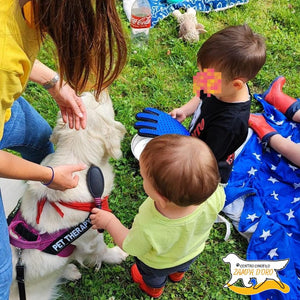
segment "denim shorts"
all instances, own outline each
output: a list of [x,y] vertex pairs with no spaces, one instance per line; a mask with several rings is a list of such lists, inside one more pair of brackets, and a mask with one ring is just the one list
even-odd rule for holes
[[162,269],[157,269],[149,267],[137,258],[135,256],[135,260],[139,271],[142,276],[144,281],[149,287],[155,288],[159,288],[164,287],[168,278],[168,275],[178,272],[186,272],[189,268],[192,263],[197,259],[198,255],[197,256],[190,260],[180,265],[174,267]]

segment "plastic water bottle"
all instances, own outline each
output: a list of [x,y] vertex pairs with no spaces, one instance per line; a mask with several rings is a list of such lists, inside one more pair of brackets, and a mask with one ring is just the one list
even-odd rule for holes
[[145,47],[147,45],[149,37],[149,31],[151,24],[151,8],[150,4],[148,0],[135,0],[132,6],[131,11],[131,19],[130,23],[131,27],[131,37],[133,46],[141,47]]

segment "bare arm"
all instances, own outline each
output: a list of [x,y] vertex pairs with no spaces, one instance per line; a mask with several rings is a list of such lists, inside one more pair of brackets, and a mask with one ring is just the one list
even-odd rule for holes
[[[10,153],[0,150],[0,177],[16,179],[29,180],[47,182],[51,181],[52,175],[52,171],[50,168],[37,164],[28,161]],[[47,187],[54,189],[63,190],[76,187],[78,183],[78,176],[73,176],[73,172],[80,171],[87,167],[83,164],[76,165],[69,165],[61,166],[53,168],[54,170],[54,175],[53,182]]]
[[201,100],[200,99],[198,96],[194,96],[191,100],[179,108],[177,108],[171,111],[170,114],[173,118],[176,118],[179,122],[183,122],[185,119],[193,114],[197,108]]
[[[69,127],[71,128],[75,127],[77,130],[81,128],[80,127],[84,129],[86,126],[86,112],[84,104],[82,102],[81,98],[77,96],[75,92],[69,85],[63,82],[61,87],[58,81],[53,88],[47,90],[57,103],[61,111],[63,119],[65,123],[69,122]],[[30,76],[30,80],[37,83],[42,85],[51,80],[56,74],[56,72],[49,68],[38,60],[35,60]]]
[[279,134],[278,134],[271,136],[269,143],[270,146],[275,150],[280,153],[285,157],[296,165],[300,167],[300,144],[295,143],[289,139],[285,138]]
[[123,242],[128,234],[129,233],[129,229],[124,226],[116,216],[109,212],[95,208],[94,208],[90,217],[93,229],[103,229],[107,230],[112,237],[115,243],[121,248],[122,248]]

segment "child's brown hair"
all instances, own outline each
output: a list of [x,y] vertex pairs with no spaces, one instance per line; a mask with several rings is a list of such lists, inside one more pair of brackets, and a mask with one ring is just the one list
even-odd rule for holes
[[216,189],[220,180],[218,168],[216,160],[212,152],[208,146],[198,138],[174,134],[169,134],[156,137],[149,142],[144,149],[140,157],[142,164],[144,173],[151,183],[153,187],[158,193],[177,205],[181,206],[198,205],[205,201]]
[[231,26],[227,27],[215,33],[203,43],[197,54],[197,63],[202,69],[207,68],[213,68],[214,70],[222,73],[222,78],[226,79],[230,81],[239,78],[244,78],[248,81],[255,77],[264,64],[266,59],[266,47],[264,39],[261,35],[254,33],[248,25],[244,24],[245,25]]

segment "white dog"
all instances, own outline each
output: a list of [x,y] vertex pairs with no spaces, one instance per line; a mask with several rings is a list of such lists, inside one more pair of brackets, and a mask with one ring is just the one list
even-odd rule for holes
[[[79,224],[88,217],[89,212],[79,210],[62,205],[58,202],[70,204],[75,203],[90,203],[95,201],[88,190],[86,182],[86,174],[89,166],[94,165],[100,167],[104,176],[105,183],[103,197],[109,195],[112,189],[114,176],[112,167],[108,162],[110,157],[117,158],[121,157],[120,143],[126,131],[121,123],[114,120],[114,113],[110,97],[107,92],[102,92],[98,103],[90,92],[83,94],[82,98],[87,110],[87,125],[85,130],[71,130],[59,117],[51,138],[56,147],[55,153],[48,155],[41,164],[54,167],[58,165],[84,163],[88,166],[86,170],[78,172],[79,182],[77,187],[63,192],[50,189],[38,182],[29,182],[22,199],[20,210],[24,220],[40,234],[57,232],[65,228],[70,228]],[[72,243],[76,248],[69,257],[63,257],[46,253],[36,249],[23,249],[21,258],[25,266],[25,282],[26,296],[28,300],[52,299],[56,293],[56,289],[59,279],[63,277],[70,280],[77,280],[82,276],[76,266],[69,263],[74,260],[86,265],[100,267],[102,262],[113,263],[120,263],[126,258],[127,254],[117,247],[109,249],[103,241],[103,235],[95,230],[89,229]],[[14,280],[11,287],[10,300],[20,299],[16,279],[15,270],[13,276]],[[17,249],[12,246],[13,261],[14,270],[18,260]],[[37,204],[41,198],[46,199],[42,209],[39,214]],[[17,235],[11,231],[12,236]],[[37,214],[39,219],[37,225]]]

